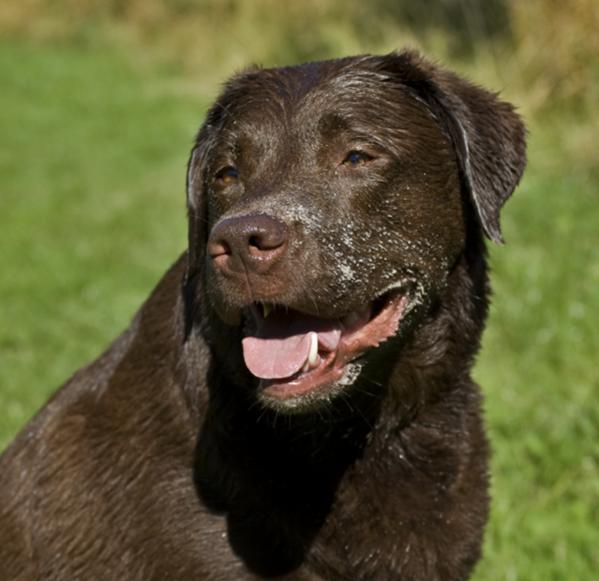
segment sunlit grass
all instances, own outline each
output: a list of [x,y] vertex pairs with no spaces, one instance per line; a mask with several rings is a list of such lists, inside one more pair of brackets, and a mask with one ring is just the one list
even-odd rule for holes
[[[481,578],[531,580],[593,579],[592,569],[597,567],[599,472],[598,460],[599,412],[596,402],[599,391],[599,377],[594,362],[599,352],[598,316],[599,310],[599,264],[596,258],[599,222],[595,196],[599,174],[590,172],[571,173],[566,162],[541,172],[537,167],[536,141],[532,138],[531,164],[526,179],[506,209],[505,229],[508,245],[492,250],[495,299],[476,376],[485,390],[487,417],[493,449],[493,515],[487,535],[487,556],[480,568]],[[542,132],[538,139],[548,138]]]
[[0,444],[5,442],[41,402],[80,365],[93,356],[122,329],[160,275],[185,246],[184,192],[186,159],[204,104],[192,98],[169,95],[167,89],[178,86],[163,74],[146,77],[114,54],[67,49],[42,50],[6,44],[0,46],[0,230],[1,234],[0,321]]
[[[102,48],[37,48],[24,44],[0,44],[0,449],[4,446],[57,386],[81,365],[96,355],[124,326],[160,276],[185,246],[184,179],[186,156],[207,100],[187,90],[193,83],[149,66],[140,68],[118,53]],[[493,516],[487,533],[485,557],[474,576],[479,581],[591,580],[597,571],[599,474],[597,452],[599,430],[597,354],[599,350],[599,264],[596,247],[599,240],[599,166],[590,155],[573,156],[577,146],[562,148],[588,122],[565,113],[542,119],[532,126],[529,170],[522,186],[507,205],[503,220],[507,246],[492,248],[495,299],[476,376],[485,389],[488,427],[493,447]]]

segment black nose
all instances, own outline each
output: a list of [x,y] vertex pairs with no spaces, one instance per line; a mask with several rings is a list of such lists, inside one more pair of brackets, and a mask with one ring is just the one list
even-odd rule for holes
[[239,271],[246,270],[265,275],[286,253],[288,238],[288,227],[282,222],[265,214],[257,214],[228,218],[217,223],[212,230],[208,242],[208,254],[212,259],[215,266],[224,271]]

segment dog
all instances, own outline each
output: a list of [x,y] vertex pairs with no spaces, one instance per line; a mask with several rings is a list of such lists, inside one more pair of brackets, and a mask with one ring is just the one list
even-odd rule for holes
[[230,80],[206,117],[192,148],[187,175],[188,249],[170,269],[120,337],[98,359],[75,374],[25,428],[0,458],[0,579],[13,581],[52,580],[240,580],[244,579],[449,581],[468,579],[479,557],[488,510],[488,446],[481,417],[481,394],[470,376],[487,314],[489,293],[485,238],[501,243],[500,210],[519,182],[525,165],[525,126],[511,105],[410,50],[381,56],[359,56],[272,69],[249,68]]

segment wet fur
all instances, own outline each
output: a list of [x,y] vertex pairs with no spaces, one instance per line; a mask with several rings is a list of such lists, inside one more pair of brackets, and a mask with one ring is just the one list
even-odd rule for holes
[[[481,420],[479,388],[469,378],[487,313],[489,289],[483,235],[499,241],[499,210],[516,185],[524,167],[524,127],[510,105],[410,52],[378,57],[357,57],[284,69],[247,71],[232,80],[208,115],[192,153],[188,177],[189,249],[163,278],[128,328],[98,360],[76,373],[27,426],[0,458],[0,580],[65,580],[256,579],[281,575],[288,579],[460,580],[468,577],[479,556],[488,509],[487,445]],[[252,287],[258,297],[334,318],[361,306],[401,276],[415,281],[418,298],[396,337],[367,355],[356,383],[335,397],[307,404],[304,413],[289,414],[262,400],[241,356],[241,310]],[[272,280],[248,280],[246,288],[217,278],[204,254],[211,227],[225,216],[269,212],[290,224],[298,244]],[[345,151],[343,118],[382,138],[390,161],[369,175],[325,178],[333,163],[325,153]],[[244,190],[217,191],[209,177],[228,154],[246,164]],[[319,143],[326,158],[312,154]]]

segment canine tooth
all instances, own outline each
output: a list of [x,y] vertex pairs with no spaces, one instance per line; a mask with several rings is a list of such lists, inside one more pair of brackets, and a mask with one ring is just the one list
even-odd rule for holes
[[308,363],[311,367],[315,367],[318,362],[318,334],[315,332],[310,332],[310,347],[308,359]]
[[266,319],[271,312],[272,310],[272,306],[269,304],[264,304],[263,302],[262,306],[263,310],[263,317]]

